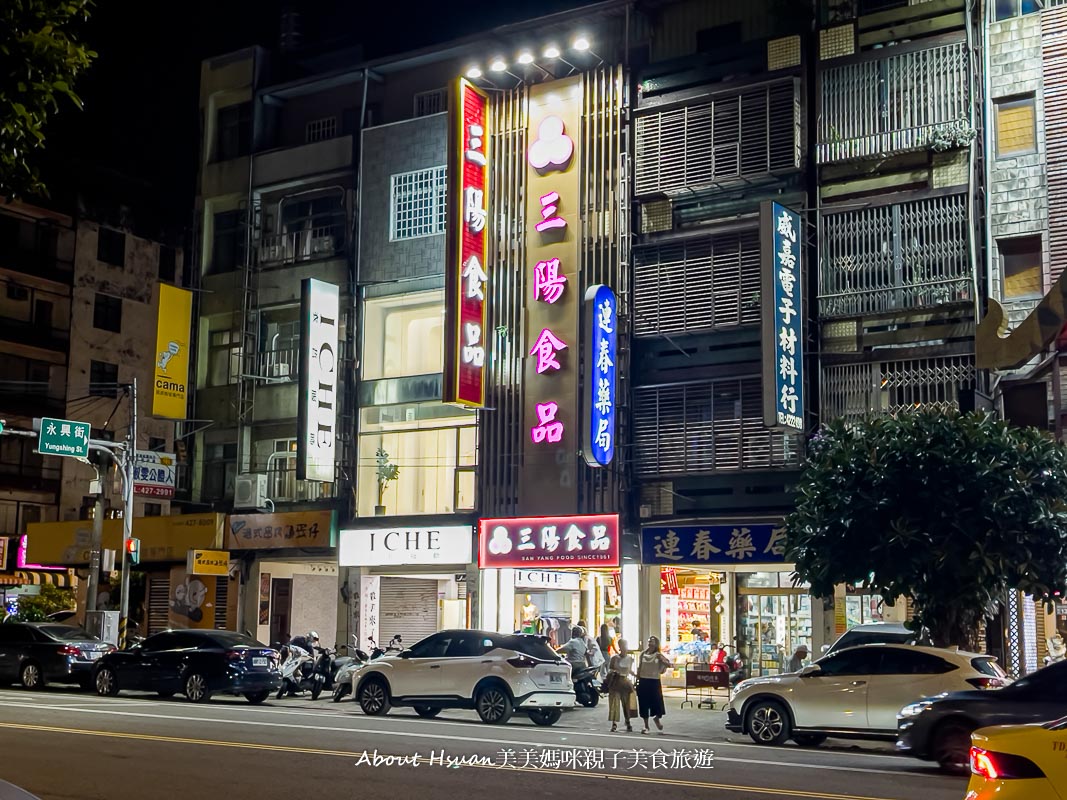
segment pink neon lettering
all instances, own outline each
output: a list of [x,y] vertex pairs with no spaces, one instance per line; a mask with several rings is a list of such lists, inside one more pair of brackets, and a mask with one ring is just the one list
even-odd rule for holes
[[534,299],[553,304],[558,301],[563,294],[567,278],[559,274],[560,262],[558,258],[538,262],[535,266],[534,275]]
[[540,232],[552,229],[565,228],[567,224],[565,219],[561,217],[555,216],[558,209],[559,193],[554,191],[540,197],[540,201],[542,208],[541,213],[543,221],[535,225],[535,229]]
[[550,443],[557,443],[561,441],[564,430],[563,423],[555,419],[558,409],[558,404],[551,402],[535,405],[535,412],[540,423],[531,429],[531,438],[534,443],[540,443],[546,440]]
[[540,374],[550,369],[560,370],[561,366],[556,358],[557,353],[567,348],[566,344],[553,334],[548,328],[543,329],[529,354],[536,355],[537,359],[536,373]]

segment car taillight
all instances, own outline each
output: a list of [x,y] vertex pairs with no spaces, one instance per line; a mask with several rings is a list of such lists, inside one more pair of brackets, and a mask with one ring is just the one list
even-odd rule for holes
[[508,659],[507,663],[516,668],[532,668],[536,666],[540,663],[539,661],[530,657],[524,655],[521,655]]
[[241,651],[231,650],[225,654],[227,661],[231,661],[242,660],[243,654]]
[[966,679],[968,683],[980,689],[997,689],[1002,687],[1006,684],[1002,679],[995,677],[978,677]]
[[1045,776],[1041,769],[1033,762],[1026,758],[1018,755],[988,751],[978,747],[972,746],[970,750],[970,765],[972,773],[991,780],[1042,778]]
[[78,647],[70,645],[64,645],[59,648],[58,653],[65,656],[82,656],[82,651]]

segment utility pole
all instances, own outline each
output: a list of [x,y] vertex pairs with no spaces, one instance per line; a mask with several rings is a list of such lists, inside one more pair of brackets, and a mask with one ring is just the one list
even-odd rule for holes
[[96,497],[94,507],[90,557],[90,568],[88,584],[88,594],[86,604],[86,612],[95,612],[97,608],[97,599],[101,566],[101,555],[103,528],[103,480],[100,468],[96,466]]
[[124,649],[126,645],[129,607],[130,560],[128,552],[129,542],[132,536],[134,484],[137,444],[137,380],[135,376],[130,389],[130,421],[125,451],[123,468],[125,476],[124,487],[124,501],[121,576],[121,600],[119,626],[119,648]]

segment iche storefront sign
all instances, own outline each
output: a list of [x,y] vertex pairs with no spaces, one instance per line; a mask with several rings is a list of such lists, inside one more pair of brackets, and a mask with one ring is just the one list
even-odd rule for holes
[[470,526],[442,526],[438,527],[412,528],[351,529],[341,531],[338,548],[338,565],[343,567],[366,566],[451,565],[471,563],[473,530]]
[[480,520],[478,566],[483,569],[499,568],[616,567],[620,562],[620,547],[618,514],[557,517],[540,517],[485,519]]
[[449,106],[450,117],[448,155],[449,206],[446,218],[446,306],[443,402],[481,409],[485,404],[485,371],[487,358],[486,313],[486,287],[489,277],[487,238],[489,221],[488,116],[488,98],[486,94],[461,77],[454,86]]
[[335,443],[337,432],[337,415],[339,316],[339,286],[310,278],[301,283],[301,354],[299,374],[298,442],[296,479],[332,483],[335,479]]
[[516,588],[524,588],[563,591],[580,591],[580,573],[572,572],[519,569],[515,571],[514,582]]

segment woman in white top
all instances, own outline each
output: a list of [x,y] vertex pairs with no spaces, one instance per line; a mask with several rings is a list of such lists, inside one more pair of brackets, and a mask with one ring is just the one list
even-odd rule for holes
[[665,712],[660,675],[670,667],[670,661],[662,654],[659,638],[649,637],[646,650],[641,653],[638,671],[637,697],[641,716],[644,723],[643,734],[649,733],[649,717],[651,716],[660,732],[664,730],[660,720]]
[[631,720],[636,714],[634,692],[632,681],[634,660],[629,651],[627,642],[620,639],[618,643],[618,654],[613,655],[609,663],[607,683],[609,681],[609,720],[612,724],[611,731],[615,733],[620,716],[625,720],[627,732],[632,732]]

